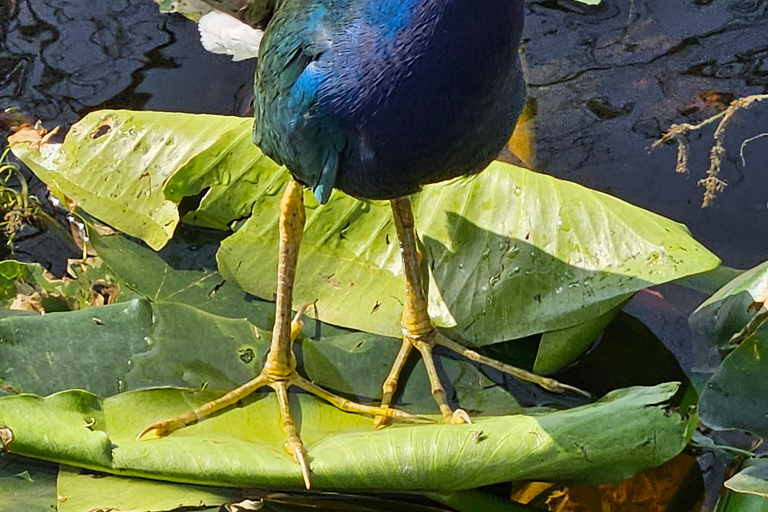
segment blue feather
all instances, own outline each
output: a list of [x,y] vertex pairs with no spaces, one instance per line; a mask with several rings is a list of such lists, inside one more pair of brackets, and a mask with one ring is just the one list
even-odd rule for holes
[[517,50],[523,25],[523,1],[517,0],[281,0],[264,34],[255,82],[255,112],[254,141],[267,154],[287,167],[297,180],[312,188],[319,202],[326,202],[333,186],[360,198],[385,199],[411,194],[425,184],[481,171],[498,153],[510,137],[525,100],[525,86]]

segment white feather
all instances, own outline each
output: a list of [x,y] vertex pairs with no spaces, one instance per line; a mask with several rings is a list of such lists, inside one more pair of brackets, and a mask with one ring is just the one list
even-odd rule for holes
[[263,35],[263,31],[255,29],[232,16],[218,11],[213,11],[201,17],[198,26],[203,47],[208,51],[213,53],[231,55],[234,61],[239,61],[251,58],[257,57],[260,43]]

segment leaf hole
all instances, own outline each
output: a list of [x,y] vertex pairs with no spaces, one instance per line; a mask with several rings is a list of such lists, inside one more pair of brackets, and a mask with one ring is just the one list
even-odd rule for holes
[[90,137],[95,140],[104,136],[108,134],[112,129],[114,125],[114,120],[108,117],[102,121],[95,131],[91,132]]

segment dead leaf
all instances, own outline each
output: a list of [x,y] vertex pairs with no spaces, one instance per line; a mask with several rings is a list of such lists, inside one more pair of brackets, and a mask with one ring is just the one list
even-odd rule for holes
[[0,441],[2,444],[3,451],[6,451],[8,449],[8,445],[12,442],[13,438],[13,434],[11,430],[7,428],[0,428]]
[[681,454],[661,466],[644,471],[627,480],[611,484],[596,486],[575,486],[551,492],[546,502],[549,512],[664,512],[690,471],[698,469],[696,459],[686,454]]
[[11,310],[24,311],[32,311],[41,314],[45,313],[42,303],[43,295],[30,284],[17,281],[15,285],[17,293],[16,297],[10,307]]

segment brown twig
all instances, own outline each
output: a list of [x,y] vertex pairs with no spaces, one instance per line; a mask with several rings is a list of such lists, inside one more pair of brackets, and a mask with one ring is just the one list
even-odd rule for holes
[[[690,150],[690,146],[688,136],[691,132],[699,130],[719,120],[718,125],[713,136],[714,144],[710,153],[710,166],[706,173],[706,177],[698,182],[699,186],[704,186],[705,190],[702,208],[710,207],[716,196],[725,189],[727,183],[718,177],[723,159],[726,154],[724,143],[726,128],[736,112],[750,107],[760,101],[768,99],[768,94],[747,96],[733,101],[726,110],[698,124],[686,124],[672,125],[667,133],[654,143],[652,149],[675,140],[678,144],[678,153],[676,169],[678,173],[689,173],[688,165]],[[753,141],[756,137],[744,142]],[[742,161],[743,159],[743,143],[742,145]]]

